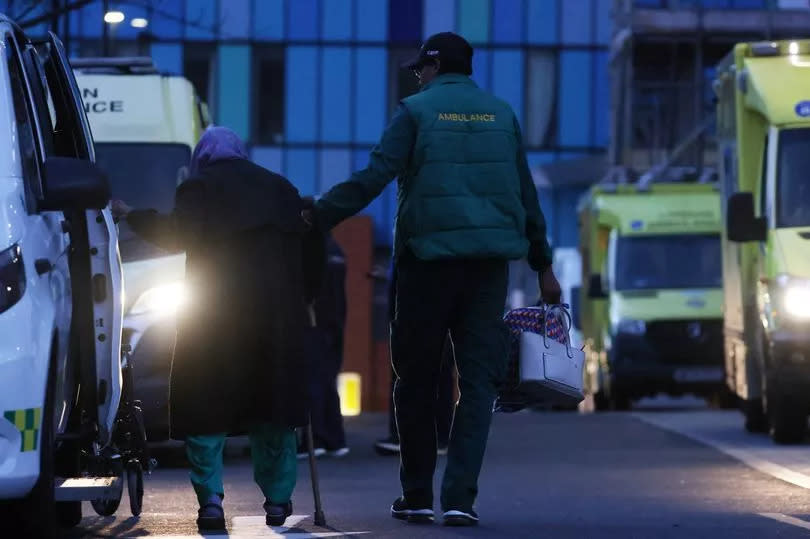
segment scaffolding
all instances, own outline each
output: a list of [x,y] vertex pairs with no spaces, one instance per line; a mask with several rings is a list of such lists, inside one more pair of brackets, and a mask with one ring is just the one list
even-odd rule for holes
[[712,181],[716,156],[712,83],[715,67],[738,42],[777,39],[794,39],[810,36],[810,9],[783,9],[777,1],[768,2],[764,9],[738,9],[732,0],[725,2],[726,7],[703,7],[704,2],[692,0],[660,0],[656,2],[632,0],[614,0],[613,14],[614,29],[610,48],[611,132],[608,160],[610,169],[603,181],[610,183],[668,181],[687,179],[694,181]]

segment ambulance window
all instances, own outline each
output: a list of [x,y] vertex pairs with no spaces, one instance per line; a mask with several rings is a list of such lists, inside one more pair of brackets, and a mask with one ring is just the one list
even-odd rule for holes
[[283,48],[275,46],[254,47],[254,78],[257,82],[253,96],[254,108],[258,113],[253,127],[254,139],[258,144],[273,145],[281,144],[283,140],[285,123],[284,103],[285,89],[285,65]]
[[35,211],[35,199],[33,185],[38,184],[40,179],[37,162],[36,137],[36,128],[34,124],[30,106],[31,101],[26,87],[21,64],[14,41],[10,37],[6,37],[5,42],[6,59],[10,81],[17,130],[18,146],[20,154],[27,201],[26,201],[29,211]]

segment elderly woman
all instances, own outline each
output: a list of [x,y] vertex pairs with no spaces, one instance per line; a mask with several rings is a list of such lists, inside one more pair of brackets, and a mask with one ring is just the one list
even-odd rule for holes
[[215,126],[204,133],[192,155],[189,178],[178,187],[173,213],[163,216],[152,210],[133,211],[122,201],[113,201],[113,212],[126,220],[135,233],[163,247],[185,251],[189,307],[178,314],[176,343],[170,380],[170,425],[172,439],[184,439],[191,468],[191,480],[200,504],[198,526],[202,529],[224,529],[223,449],[227,435],[249,432],[255,480],[265,497],[266,523],[279,527],[292,512],[291,496],[296,482],[296,428],[308,423],[308,382],[303,347],[308,318],[307,307],[321,278],[323,242],[307,231],[300,215],[305,203],[288,180],[249,161],[244,144],[232,130]]

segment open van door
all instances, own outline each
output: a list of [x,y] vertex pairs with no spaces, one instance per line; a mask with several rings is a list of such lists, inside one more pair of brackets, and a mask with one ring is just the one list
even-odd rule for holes
[[[83,408],[98,425],[98,443],[105,447],[109,442],[120,399],[122,382],[120,366],[123,312],[123,273],[118,246],[116,226],[109,208],[101,210],[90,210],[71,217],[73,250],[71,265],[71,276],[74,283],[74,326],[79,333],[79,347]],[[55,34],[50,33],[41,55],[46,79],[54,100],[55,118],[55,149],[59,155],[95,161],[92,133],[84,111],[81,95],[62,43]]]

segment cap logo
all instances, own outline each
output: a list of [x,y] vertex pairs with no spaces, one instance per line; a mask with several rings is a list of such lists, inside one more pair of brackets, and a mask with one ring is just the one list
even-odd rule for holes
[[437,50],[428,50],[424,53],[428,56],[437,56],[439,55],[439,51]]

